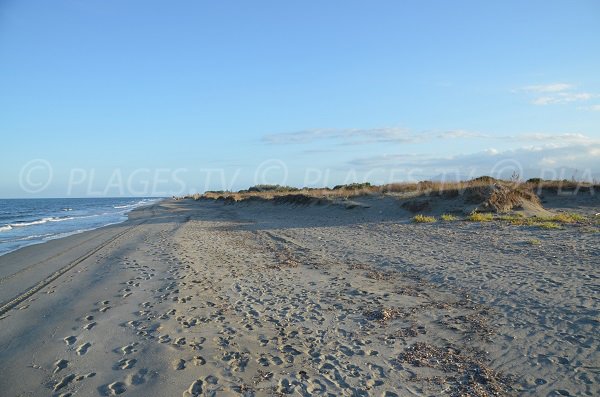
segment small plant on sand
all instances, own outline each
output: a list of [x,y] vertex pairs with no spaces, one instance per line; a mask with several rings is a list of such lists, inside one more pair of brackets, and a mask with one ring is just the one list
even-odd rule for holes
[[533,216],[535,217],[524,218],[511,220],[510,224],[518,226],[529,226],[538,227],[544,229],[561,229],[560,223],[556,222],[555,217],[543,217]]
[[552,221],[558,222],[561,223],[574,223],[581,222],[585,221],[585,217],[579,214],[575,213],[570,213],[564,212],[566,213],[560,213],[552,217]]
[[493,220],[494,218],[492,213],[479,213],[475,211],[469,215],[467,219],[470,221],[477,222],[488,222]]
[[421,214],[414,216],[413,221],[413,222],[418,223],[431,223],[436,222],[436,221],[435,217],[431,216],[427,216]]
[[554,215],[546,216],[536,216],[522,220],[522,223],[526,224],[551,222],[555,223],[568,224],[582,222],[586,220],[584,216],[574,213],[569,213],[565,212]]
[[535,226],[536,226],[543,229],[561,229],[561,227],[558,223],[549,221],[546,221],[542,222],[537,222],[532,225]]
[[541,245],[541,240],[537,239],[530,239],[529,241],[528,239],[528,244],[531,245]]
[[459,219],[454,215],[450,214],[449,214],[444,214],[440,216],[443,221],[455,221]]
[[499,220],[512,222],[514,221],[518,221],[524,218],[523,214],[517,213],[513,214],[502,215],[498,217]]

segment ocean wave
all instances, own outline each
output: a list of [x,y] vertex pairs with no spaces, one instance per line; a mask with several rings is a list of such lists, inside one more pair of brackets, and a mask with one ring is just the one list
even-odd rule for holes
[[55,234],[49,234],[44,237],[44,240],[47,241],[61,238],[66,237],[84,232],[94,230],[99,228],[108,226],[122,223],[124,221],[122,220],[123,221],[119,221],[107,223],[88,228],[73,230],[75,231],[71,231]]
[[54,206],[50,202],[40,211],[37,206],[26,202],[22,206],[16,205],[4,213],[0,212],[0,256],[26,246],[60,238],[111,225],[120,223],[127,220],[127,213],[139,207],[150,204],[161,199],[157,198],[142,199],[138,198],[128,198],[108,202],[92,199],[88,201],[67,202]]
[[79,229],[71,231],[56,234],[52,234],[47,236],[43,238],[44,241],[48,241],[66,237],[88,231],[96,229],[97,228],[93,227],[91,228]]
[[75,217],[46,217],[41,219],[29,222],[22,222],[12,223],[7,226],[16,227],[23,227],[42,224],[49,222],[60,222],[75,219]]
[[138,204],[128,204],[130,205],[125,205],[113,206],[114,209],[118,209],[129,208],[134,206]]
[[156,201],[156,199],[144,199],[134,203],[122,205],[117,205],[112,207],[115,209],[117,209],[134,208],[143,205],[148,204],[154,201]]
[[0,240],[0,243],[7,243],[23,241],[34,240],[42,240],[50,236],[51,236],[55,235],[52,233],[45,233],[47,234],[35,235],[31,235],[23,237],[15,238],[11,238],[3,240]]

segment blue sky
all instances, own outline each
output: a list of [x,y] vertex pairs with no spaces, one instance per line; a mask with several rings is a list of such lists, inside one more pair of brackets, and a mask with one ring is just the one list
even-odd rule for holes
[[569,177],[599,177],[600,149],[600,3],[596,1],[327,1],[178,2],[85,0],[56,1],[0,0],[0,134],[2,141],[0,197],[177,194],[208,189],[240,189],[256,183],[283,183],[293,185],[329,185],[366,180],[377,183],[418,179],[468,177],[484,174],[505,174],[517,170],[522,176]]

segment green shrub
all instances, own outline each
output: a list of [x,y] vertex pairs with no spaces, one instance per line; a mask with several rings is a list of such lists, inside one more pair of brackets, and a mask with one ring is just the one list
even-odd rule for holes
[[343,189],[350,190],[359,190],[369,188],[371,187],[371,185],[368,181],[363,183],[354,183],[342,185],[337,185],[333,187],[333,190],[339,190]]
[[544,229],[560,229],[561,227],[558,223],[554,222],[546,221],[542,222],[536,222],[531,225]]
[[431,223],[436,222],[436,218],[432,216],[427,216],[419,214],[419,215],[414,216],[413,221],[413,222],[418,223]]
[[455,221],[459,219],[455,216],[451,214],[444,214],[440,216],[443,221]]
[[494,217],[492,213],[483,213],[473,212],[466,218],[470,221],[477,222],[487,222],[491,221],[495,218]]
[[514,221],[518,221],[524,218],[523,214],[517,213],[516,214],[502,215],[497,218],[500,220],[512,222]]

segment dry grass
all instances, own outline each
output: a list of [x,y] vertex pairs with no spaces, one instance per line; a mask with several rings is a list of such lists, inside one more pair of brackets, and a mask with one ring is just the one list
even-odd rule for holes
[[591,183],[589,182],[584,182],[573,180],[542,180],[538,178],[532,178],[525,182],[524,183],[534,190],[538,192],[538,193],[544,190],[550,192],[562,192],[566,193],[573,192],[588,192],[598,190],[600,190],[600,185],[596,182]]
[[230,198],[235,201],[242,201],[250,199],[257,199],[272,200],[278,197],[289,196],[304,196],[323,199],[347,199],[353,197],[374,194],[372,189],[365,188],[363,189],[302,189],[290,191],[281,190],[261,191],[248,191],[248,190],[237,192],[205,192],[202,197],[210,199],[223,199]]
[[[452,199],[463,196],[466,204],[475,204],[484,211],[490,211],[498,213],[506,212],[519,207],[525,200],[539,206],[538,194],[555,191],[588,191],[594,189],[600,190],[600,185],[579,182],[565,181],[545,181],[533,180],[522,182],[499,180],[489,177],[480,177],[469,181],[453,182],[442,182],[424,181],[416,183],[396,183],[377,186],[373,186],[368,183],[358,183],[336,186],[332,188],[299,188],[275,185],[258,185],[238,192],[218,191],[196,194],[184,197],[196,200],[204,199],[223,200],[229,203],[248,200],[272,200],[278,197],[293,195],[298,199],[304,196],[324,200],[344,200],[361,196],[380,196],[384,195],[401,196],[411,195],[411,201],[404,203],[403,207],[414,213],[426,211],[431,203],[430,198]],[[557,221],[561,223],[573,223],[561,220]],[[305,197],[300,201],[308,201]],[[571,217],[576,222],[580,221],[575,218]]]
[[396,183],[383,185],[378,187],[373,187],[384,193],[408,193],[417,192],[425,194],[446,194],[451,196],[455,193],[459,194],[463,193],[466,189],[475,187],[486,186],[497,183],[504,184],[512,184],[512,182],[498,180],[490,177],[481,177],[466,181],[449,182],[441,181],[424,181],[413,183]]
[[[397,183],[374,186],[367,183],[356,183],[336,186],[332,188],[299,188],[274,185],[258,185],[237,192],[219,191],[209,191],[200,196],[213,199],[231,197],[237,201],[243,200],[252,197],[259,197],[267,199],[292,193],[297,194],[304,194],[312,197],[329,198],[347,198],[368,195],[375,195],[399,193],[413,193],[417,195],[436,195],[446,197],[455,197],[465,193],[468,189],[489,186],[495,184],[517,188],[529,189],[528,184],[516,184],[512,182],[483,177],[468,181],[456,182],[439,182],[425,181],[414,183]],[[193,199],[196,195],[185,197]]]
[[536,216],[528,218],[513,218],[507,219],[512,225],[537,227],[545,229],[560,229],[562,224],[571,224],[582,223],[587,220],[584,216],[574,213],[569,213],[565,212],[549,216]]
[[467,220],[474,222],[489,222],[495,219],[492,213],[486,213],[472,212],[467,218]]
[[560,213],[556,215],[549,217],[548,221],[552,221],[562,223],[578,223],[583,222],[587,219],[585,217],[579,214],[575,213],[570,213],[564,212],[566,213]]
[[458,217],[454,216],[456,215],[448,214],[444,214],[440,216],[443,221],[454,221],[458,220]]
[[543,229],[561,229],[561,226],[558,224],[554,222],[537,222],[539,223],[535,223],[532,225]]
[[560,224],[555,221],[553,221],[553,217],[531,217],[529,218],[522,218],[511,220],[510,223],[511,225],[522,226],[527,226],[538,227],[544,229],[559,229],[561,228]]
[[420,214],[413,217],[413,222],[416,223],[432,223],[436,222],[436,218],[432,216],[427,216]]
[[517,213],[516,214],[502,215],[499,216],[498,219],[504,221],[510,221],[508,222],[518,221],[524,218],[525,217],[521,214]]

